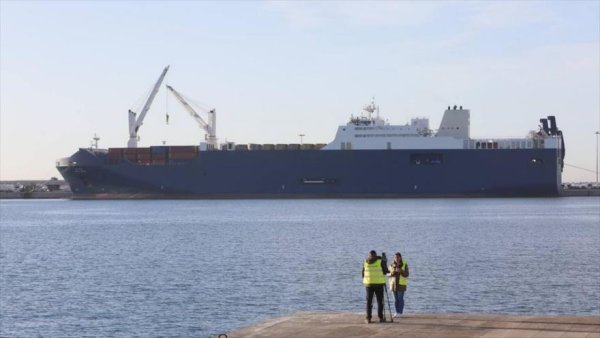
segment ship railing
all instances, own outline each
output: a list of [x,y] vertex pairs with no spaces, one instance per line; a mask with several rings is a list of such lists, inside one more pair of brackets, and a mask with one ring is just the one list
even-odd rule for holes
[[296,143],[286,144],[257,144],[253,143],[245,144],[239,144],[230,143],[226,144],[222,144],[220,148],[221,151],[258,151],[265,150],[263,151],[282,150],[320,150],[327,145],[323,143],[304,143],[300,144]]

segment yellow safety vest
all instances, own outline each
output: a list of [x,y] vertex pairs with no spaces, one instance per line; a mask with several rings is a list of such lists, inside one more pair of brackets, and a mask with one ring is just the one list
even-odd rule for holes
[[[404,277],[401,274],[399,277],[398,284],[403,286],[407,286],[408,282],[408,278]],[[405,270],[407,265],[407,261],[403,259],[403,264],[401,269],[404,270]],[[392,263],[389,267],[389,271],[393,271],[393,265]]]
[[[401,285],[406,286],[408,283],[408,278],[404,277],[400,275],[399,281],[399,285]],[[407,261],[403,259],[403,264],[401,269],[404,270],[405,270],[407,265]]]
[[375,284],[385,284],[385,278],[382,269],[381,263],[381,259],[377,259],[375,262],[370,264],[365,261],[363,266],[364,270],[363,283],[364,285]]

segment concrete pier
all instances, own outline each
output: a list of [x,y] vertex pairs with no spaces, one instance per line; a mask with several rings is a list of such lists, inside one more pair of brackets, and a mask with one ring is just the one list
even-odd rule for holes
[[505,338],[516,337],[522,338],[533,337],[573,337],[600,338],[600,316],[527,316],[472,314],[407,314],[393,322],[378,323],[364,324],[364,314],[352,313],[324,313],[302,312],[288,316],[269,320],[252,326],[227,333],[228,338],[249,337],[300,337],[313,338],[326,337],[330,338],[361,337],[385,338],[400,337],[421,337],[425,338],[446,337],[501,337]]

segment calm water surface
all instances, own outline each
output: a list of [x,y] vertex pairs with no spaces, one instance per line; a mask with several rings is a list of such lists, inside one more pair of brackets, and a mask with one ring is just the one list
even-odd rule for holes
[[389,252],[402,251],[410,267],[410,283],[406,298],[406,312],[444,312],[600,315],[600,198],[552,198],[544,199],[259,200],[219,201],[96,201],[40,200],[0,201],[0,335],[8,337],[153,336],[210,336],[273,317],[300,311],[364,311],[364,294],[360,274],[363,259],[370,249]]

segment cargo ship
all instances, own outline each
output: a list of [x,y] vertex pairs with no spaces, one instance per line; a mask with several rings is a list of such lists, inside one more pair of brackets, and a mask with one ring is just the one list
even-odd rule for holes
[[127,147],[102,149],[97,147],[81,148],[70,157],[59,159],[56,164],[58,170],[71,187],[74,199],[215,198],[355,198],[557,196],[560,192],[565,153],[564,137],[553,115],[540,119],[539,130],[530,131],[524,138],[470,138],[470,111],[460,106],[447,107],[437,130],[430,129],[428,118],[415,118],[405,125],[392,125],[379,116],[379,108],[372,102],[346,123],[339,126],[333,141],[321,144],[236,144],[232,142],[219,143],[216,134],[216,110],[209,110],[206,123],[181,94],[171,87],[167,87],[205,131],[205,140],[198,145],[137,147],[138,131],[168,68],[163,71],[139,115],[129,110],[129,139]]

